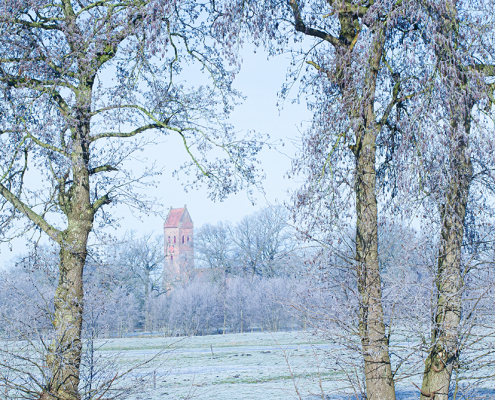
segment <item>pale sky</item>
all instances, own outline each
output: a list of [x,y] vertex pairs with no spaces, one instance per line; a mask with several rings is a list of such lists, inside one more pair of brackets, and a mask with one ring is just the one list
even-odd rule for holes
[[[238,131],[244,132],[251,130],[269,134],[272,140],[282,139],[286,145],[276,150],[265,150],[260,154],[261,166],[267,176],[263,184],[266,195],[255,191],[256,205],[252,205],[245,191],[231,196],[223,202],[213,202],[209,200],[205,189],[184,191],[180,181],[172,177],[172,172],[188,158],[180,140],[172,134],[166,138],[163,144],[148,148],[141,155],[151,162],[156,161],[159,167],[164,167],[164,173],[155,180],[159,181],[157,188],[147,189],[147,195],[159,199],[163,206],[164,216],[169,207],[182,207],[186,204],[197,229],[205,223],[214,223],[227,220],[237,222],[243,217],[269,204],[280,203],[288,199],[287,189],[297,187],[297,183],[284,178],[284,174],[289,170],[296,149],[294,145],[311,116],[304,103],[296,104],[286,100],[281,110],[277,105],[278,99],[277,94],[285,81],[286,73],[290,63],[288,56],[278,56],[267,61],[267,54],[259,50],[255,54],[252,47],[244,51],[242,69],[236,78],[234,85],[247,99],[233,111],[230,121]],[[126,206],[119,206],[110,210],[115,216],[121,217],[118,229],[105,229],[108,233],[118,237],[123,235],[128,230],[136,230],[138,234],[152,231],[156,234],[162,233],[163,219],[158,217],[137,214],[138,218],[131,213]],[[20,238],[11,242],[12,252],[6,244],[0,245],[0,267],[7,265],[12,257],[27,252],[26,242]],[[291,98],[297,96],[297,89],[294,89]]]

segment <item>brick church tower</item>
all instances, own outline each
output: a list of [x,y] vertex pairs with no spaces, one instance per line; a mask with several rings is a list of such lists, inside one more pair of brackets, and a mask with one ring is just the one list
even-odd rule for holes
[[191,218],[186,206],[183,208],[171,208],[164,224],[165,257],[164,286],[166,286],[173,281],[185,279],[186,280],[191,276],[194,270],[193,232],[194,226]]

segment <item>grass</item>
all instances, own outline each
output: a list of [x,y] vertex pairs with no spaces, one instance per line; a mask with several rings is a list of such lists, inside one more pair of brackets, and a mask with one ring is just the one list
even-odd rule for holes
[[[130,338],[101,341],[95,344],[100,348],[99,353],[106,357],[118,359],[119,368],[124,369],[154,356],[160,351],[165,351],[141,369],[142,373],[156,371],[156,390],[145,397],[135,396],[134,399],[183,399],[187,398],[240,400],[245,399],[272,400],[297,398],[294,387],[295,383],[305,396],[320,392],[318,376],[322,377],[325,390],[335,389],[335,377],[335,372],[322,370],[318,373],[314,358],[315,352],[322,354],[327,343],[319,339],[309,338],[299,332],[280,332],[276,333],[255,333],[231,334],[184,338]],[[287,362],[291,365],[291,376]]]

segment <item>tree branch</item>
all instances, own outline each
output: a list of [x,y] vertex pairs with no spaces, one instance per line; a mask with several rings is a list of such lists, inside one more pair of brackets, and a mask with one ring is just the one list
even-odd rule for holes
[[[47,25],[39,22],[31,22],[23,20],[15,19],[13,22],[17,24],[25,26],[29,28],[33,28],[49,30],[63,30],[60,26],[55,24],[51,25]],[[2,18],[0,21],[3,22],[6,20]]]
[[138,134],[147,130],[154,129],[167,129],[181,133],[182,133],[182,129],[172,127],[168,125],[171,117],[169,117],[162,121],[154,116],[149,111],[142,107],[137,105],[129,105],[125,108],[132,108],[136,109],[141,112],[153,121],[154,123],[143,126],[132,131],[127,133],[113,132],[108,132],[99,134],[92,137],[89,139],[93,142],[99,139],[107,137],[112,137],[123,138],[132,137]]
[[61,149],[52,145],[45,143],[41,141],[32,135],[28,131],[27,136],[28,138],[34,141],[37,145],[46,149],[51,150],[60,154],[67,156],[67,154]]
[[330,71],[324,69],[320,66],[314,62],[312,61],[306,61],[306,63],[312,66],[320,72],[324,73],[327,75],[328,79],[332,80],[331,77]]
[[110,204],[111,202],[111,200],[108,193],[107,193],[94,202],[93,206],[94,213],[96,213],[103,205]]
[[383,116],[378,123],[380,127],[384,125],[388,119],[391,112],[393,108],[396,104],[401,103],[414,97],[419,94],[426,92],[427,88],[419,92],[415,92],[403,97],[398,98],[398,94],[400,89],[400,80],[394,85],[393,92],[393,97],[386,109]]
[[343,45],[337,38],[325,32],[315,29],[307,27],[304,22],[302,18],[297,0],[289,0],[289,4],[292,9],[293,14],[295,22],[295,27],[296,31],[303,33],[307,35],[320,38],[330,43],[335,47],[339,47]]
[[77,90],[74,86],[64,82],[57,82],[46,80],[47,81],[42,81],[32,78],[20,78],[6,73],[0,68],[0,72],[2,72],[5,77],[0,77],[0,82],[4,82],[9,85],[16,88],[23,88],[23,85],[28,84],[29,89],[38,91],[49,95],[58,105],[61,112],[66,116],[70,116],[70,108],[58,91],[53,88],[59,86],[67,87],[69,89],[73,91]]
[[110,165],[103,165],[89,170],[89,174],[92,175],[102,172],[111,172],[118,171],[118,169]]
[[113,132],[107,132],[99,134],[95,136],[91,137],[91,143],[102,138],[127,138],[132,137],[147,130],[161,128],[167,128],[166,124],[149,124],[144,126],[143,126],[132,131],[127,133]]
[[0,182],[0,194],[8,201],[18,210],[28,218],[35,224],[44,232],[49,236],[55,241],[60,244],[62,243],[61,231],[60,231],[49,224],[38,214],[11,192],[2,184]]

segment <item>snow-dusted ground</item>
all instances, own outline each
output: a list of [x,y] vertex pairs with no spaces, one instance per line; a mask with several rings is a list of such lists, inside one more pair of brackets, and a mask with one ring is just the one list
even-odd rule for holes
[[[132,396],[133,400],[183,399],[256,400],[298,399],[311,400],[321,399],[322,391],[330,399],[351,398],[337,394],[346,381],[343,373],[326,369],[322,366],[325,351],[340,351],[320,339],[300,332],[277,333],[252,333],[219,335],[184,338],[133,338],[106,340],[97,343],[99,349],[98,353],[106,359],[116,359],[115,372],[125,370],[132,366],[152,359],[151,361],[133,371],[134,376],[147,376],[147,382]],[[398,399],[405,400],[419,399],[419,392],[407,381],[403,387],[398,386]],[[495,393],[490,389],[480,398],[495,399]]]
[[[183,399],[187,398],[210,399],[275,399],[308,398],[313,394],[334,392],[338,385],[333,374],[318,366],[318,358],[321,362],[323,352],[331,347],[322,341],[300,333],[282,333],[244,333],[185,338],[140,338],[109,340],[100,348],[102,355],[109,356],[113,353],[118,354],[118,365],[123,369],[131,365],[149,359],[161,351],[164,351],[143,368],[136,370],[142,373],[156,370],[156,388],[154,394],[135,398],[162,399]],[[296,392],[296,386],[300,396]]]

